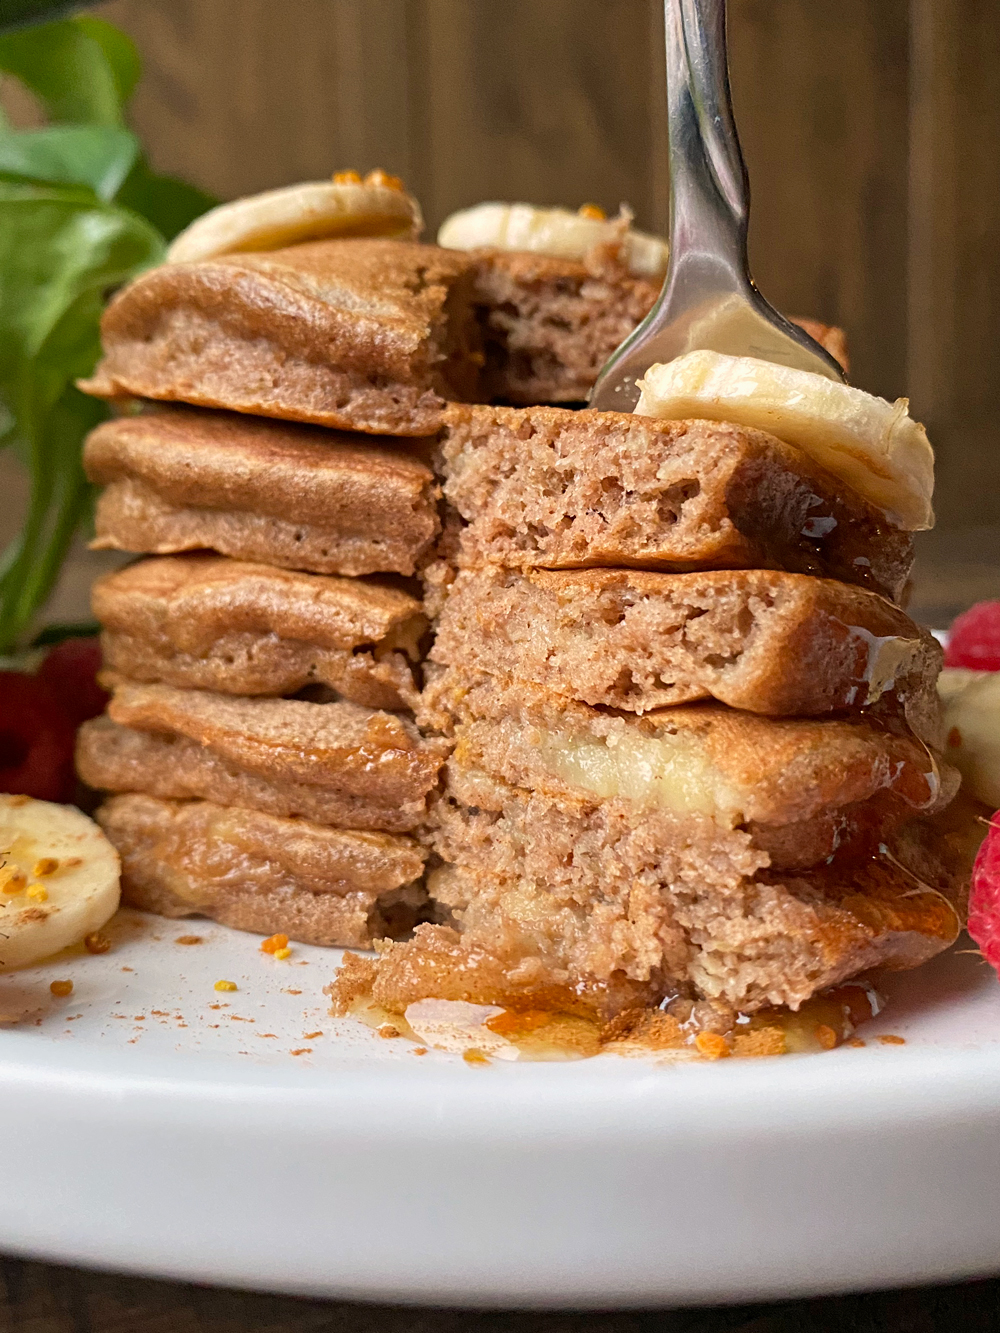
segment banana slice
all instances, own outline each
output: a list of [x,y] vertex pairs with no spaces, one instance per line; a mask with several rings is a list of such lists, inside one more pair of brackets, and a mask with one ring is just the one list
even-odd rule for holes
[[939,677],[938,691],[944,705],[944,725],[947,737],[945,756],[962,774],[964,788],[972,795],[995,808],[1000,807],[1000,672],[981,672],[957,668],[945,668]]
[[0,794],[0,971],[30,965],[76,943],[105,924],[118,908],[120,867],[117,852],[95,823],[76,809],[20,796]]
[[695,418],[725,421],[766,431],[801,450],[880,509],[900,529],[917,530],[932,527],[933,453],[923,426],[908,416],[908,399],[898,399],[894,404],[823,376],[753,358],[728,356],[699,349],[665,364],[653,365],[641,381],[636,414],[675,420]]
[[630,272],[635,276],[661,280],[666,273],[668,246],[662,238],[630,229],[631,214],[624,208],[617,218],[608,220],[595,206],[585,206],[577,213],[561,208],[543,209],[526,204],[483,203],[474,207],[456,212],[446,219],[438,232],[438,245],[463,250],[494,248],[510,251],[527,251],[581,262],[596,245],[621,243],[623,258]]
[[374,170],[363,180],[357,172],[339,172],[329,181],[307,182],[242,198],[210,210],[177,236],[168,249],[167,262],[199,261],[230,253],[272,250],[300,242],[338,236],[367,236],[414,240],[424,228],[419,204],[396,177]]

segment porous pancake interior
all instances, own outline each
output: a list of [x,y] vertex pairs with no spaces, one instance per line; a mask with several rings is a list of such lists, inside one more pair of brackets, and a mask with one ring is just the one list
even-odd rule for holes
[[675,571],[767,567],[835,577],[897,598],[912,566],[913,537],[887,523],[880,510],[838,483],[797,450],[765,432],[700,420],[666,422],[627,414],[546,407],[519,408],[452,404],[447,408],[441,443],[446,497],[470,524],[461,535],[460,557],[467,569],[484,562],[512,567],[560,569],[619,566]]

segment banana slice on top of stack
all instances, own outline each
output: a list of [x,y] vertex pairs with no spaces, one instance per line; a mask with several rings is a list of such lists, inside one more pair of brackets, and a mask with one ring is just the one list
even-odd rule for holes
[[398,178],[378,169],[363,178],[355,171],[337,172],[330,181],[307,182],[269,191],[223,204],[200,217],[174,239],[166,255],[170,263],[199,261],[233,253],[272,250],[311,240],[357,236],[415,240],[424,229],[420,206]]
[[730,356],[698,349],[665,364],[653,365],[640,382],[641,394],[635,413],[668,420],[701,419],[724,421],[765,431],[798,448],[885,513],[894,526],[911,531],[932,527],[933,453],[923,426],[909,416],[906,398],[893,403],[816,374],[749,357]]
[[79,942],[105,925],[119,906],[119,855],[95,823],[77,809],[18,795],[0,794],[0,971],[31,965]]
[[543,208],[521,203],[488,202],[454,213],[441,225],[437,244],[446,248],[465,250],[498,248],[502,250],[538,253],[562,259],[582,261],[598,245],[619,244],[626,267],[634,276],[661,279],[666,273],[669,246],[664,239],[631,228],[631,213],[624,206],[616,218],[608,219],[597,206],[585,205],[576,212],[563,208]]

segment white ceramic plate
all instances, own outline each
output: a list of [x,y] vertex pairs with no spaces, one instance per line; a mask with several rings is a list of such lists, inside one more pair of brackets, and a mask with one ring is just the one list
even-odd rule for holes
[[[257,939],[202,922],[171,922],[124,912],[114,924],[115,949],[105,956],[67,956],[31,971],[0,977],[0,1013],[39,1012],[0,1031],[0,1249],[37,1257],[217,1283],[374,1300],[586,1307],[740,1300],[947,1279],[1000,1271],[1000,984],[978,958],[957,952],[882,986],[890,1005],[863,1033],[868,1044],[821,1055],[676,1067],[611,1056],[570,1064],[468,1064],[330,1017],[322,993],[338,955],[301,947],[283,964],[259,953]],[[73,979],[70,999],[54,1001],[47,988],[53,978]],[[239,983],[235,994],[213,991],[220,977]],[[173,942],[189,932],[204,937],[198,946]],[[905,1046],[878,1041],[886,1033],[905,1037]]]

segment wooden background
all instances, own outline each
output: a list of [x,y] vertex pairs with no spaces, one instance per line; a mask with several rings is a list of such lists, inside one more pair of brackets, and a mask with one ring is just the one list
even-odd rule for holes
[[[226,198],[348,167],[382,166],[402,176],[423,202],[430,237],[450,210],[488,197],[573,205],[592,200],[611,210],[626,199],[646,229],[666,228],[668,204],[661,0],[125,0],[111,0],[95,10],[129,30],[144,56],[145,75],[133,104],[133,118],[156,163]],[[854,383],[890,398],[908,393],[938,453],[938,516],[943,529],[1000,523],[1000,417],[993,405],[1000,375],[994,332],[1000,327],[1000,0],[729,0],[730,49],[735,104],[753,184],[752,267],[765,294],[782,310],[842,324],[851,338]]]
[[[661,0],[142,0],[113,0],[97,10],[130,31],[144,55],[147,71],[134,104],[134,119],[157,164],[226,197],[351,166],[382,166],[402,176],[421,198],[431,230],[453,209],[488,197],[571,204],[592,200],[610,209],[627,199],[645,228],[666,227],[668,198]],[[891,398],[907,392],[936,444],[939,460],[939,520],[944,527],[1000,522],[1000,417],[993,402],[1000,378],[995,335],[1000,326],[1000,2],[996,0],[730,0],[730,46],[735,104],[753,184],[752,259],[757,282],[779,309],[843,324],[851,335],[855,383]]]

